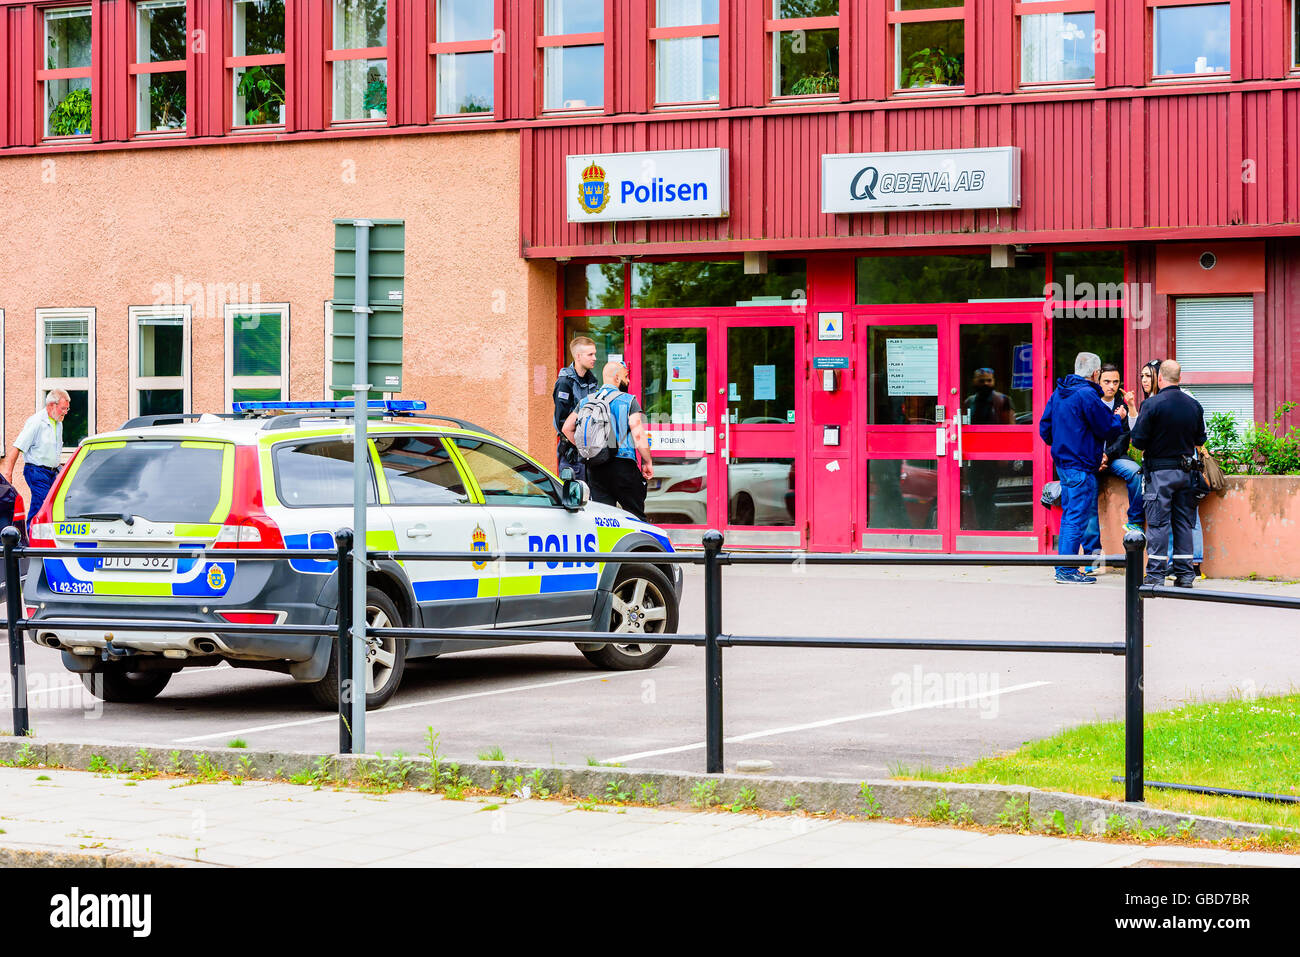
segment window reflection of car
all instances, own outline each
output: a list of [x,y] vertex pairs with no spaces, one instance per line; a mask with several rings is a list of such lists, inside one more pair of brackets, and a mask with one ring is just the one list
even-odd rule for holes
[[[739,460],[729,464],[729,497],[728,522],[732,525],[789,525],[793,515],[793,466],[787,462],[758,461],[750,462]],[[703,525],[707,523],[707,459],[702,457],[694,460],[660,458],[655,461],[655,477],[649,481],[646,505],[647,519],[658,523]]]

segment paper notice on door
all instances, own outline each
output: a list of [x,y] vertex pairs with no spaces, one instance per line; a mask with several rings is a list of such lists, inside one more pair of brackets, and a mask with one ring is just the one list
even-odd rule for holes
[[738,383],[732,381],[729,385],[728,402],[736,402],[740,401],[740,395],[738,387]]
[[755,365],[753,369],[754,383],[754,398],[757,401],[772,400],[776,399],[776,365]]
[[938,396],[938,338],[913,339],[891,338],[886,340],[886,363],[888,394],[892,396]]
[[693,393],[689,391],[680,390],[671,392],[671,424],[691,424],[693,420],[694,408]]
[[695,343],[668,343],[666,349],[668,376],[668,388],[673,391],[680,390],[693,391],[695,383],[696,349]]

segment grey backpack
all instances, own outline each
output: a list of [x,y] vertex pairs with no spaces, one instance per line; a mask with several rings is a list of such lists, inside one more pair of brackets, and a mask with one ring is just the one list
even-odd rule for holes
[[575,426],[574,443],[580,457],[587,465],[598,465],[609,461],[617,444],[614,419],[610,403],[621,393],[616,392],[610,393],[602,391],[591,396],[579,409]]

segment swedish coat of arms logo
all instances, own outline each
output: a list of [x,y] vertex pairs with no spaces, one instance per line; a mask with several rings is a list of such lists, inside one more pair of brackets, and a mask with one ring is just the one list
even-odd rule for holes
[[220,590],[226,585],[226,576],[220,565],[214,565],[209,568],[207,579],[209,586],[215,590]]
[[579,185],[579,194],[580,202],[584,211],[590,214],[597,214],[603,211],[611,197],[611,191],[607,182],[605,170],[594,162],[582,171],[582,181]]
[[[472,534],[471,547],[471,552],[482,552],[486,553],[488,550],[488,541],[485,531],[479,526],[477,526]],[[472,562],[472,567],[476,570],[482,570],[486,567],[487,561],[481,562]]]

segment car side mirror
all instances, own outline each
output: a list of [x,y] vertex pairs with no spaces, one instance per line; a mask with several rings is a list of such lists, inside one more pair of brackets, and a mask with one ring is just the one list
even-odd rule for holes
[[573,478],[571,470],[565,469],[563,475],[565,476],[562,491],[562,502],[565,508],[570,511],[576,511],[582,509],[590,500],[590,490],[587,483]]

